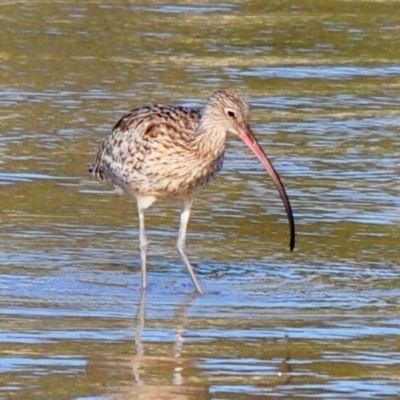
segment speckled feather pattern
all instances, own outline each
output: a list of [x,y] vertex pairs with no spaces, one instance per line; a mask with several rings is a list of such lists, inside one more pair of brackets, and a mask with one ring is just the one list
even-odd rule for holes
[[145,106],[133,110],[119,120],[113,129],[111,135],[102,142],[90,171],[101,180],[110,179],[117,187],[130,194],[147,195],[158,197],[180,198],[191,197],[203,188],[220,170],[223,164],[226,132],[223,125],[218,126],[218,119],[226,118],[222,108],[231,102],[247,111],[244,102],[236,95],[227,91],[215,92],[203,111],[181,107],[163,105]]

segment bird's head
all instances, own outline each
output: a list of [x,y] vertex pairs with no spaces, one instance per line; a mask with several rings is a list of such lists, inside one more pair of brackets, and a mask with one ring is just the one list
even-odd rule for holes
[[248,107],[244,100],[236,93],[230,90],[223,89],[214,92],[210,98],[204,110],[204,120],[219,130],[223,130],[225,134],[233,134],[240,137],[241,133],[245,132],[250,130],[249,125]]

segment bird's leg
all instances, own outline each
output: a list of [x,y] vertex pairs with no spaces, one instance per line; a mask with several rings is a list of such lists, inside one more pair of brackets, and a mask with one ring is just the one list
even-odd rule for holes
[[151,196],[146,196],[135,194],[132,197],[136,199],[139,221],[139,244],[141,261],[142,283],[142,289],[146,289],[146,253],[148,245],[147,237],[145,231],[145,217],[144,212],[155,202],[155,197]]
[[148,242],[147,237],[145,231],[145,226],[144,209],[140,207],[138,207],[138,212],[140,229],[139,236],[139,244],[141,261],[142,283],[142,289],[146,289],[146,253],[148,245]]
[[178,238],[177,243],[177,249],[179,254],[189,273],[195,287],[198,293],[203,294],[202,290],[196,278],[192,267],[186,253],[186,238],[187,226],[189,221],[191,208],[193,200],[187,200],[182,204],[182,208],[180,218],[180,226]]

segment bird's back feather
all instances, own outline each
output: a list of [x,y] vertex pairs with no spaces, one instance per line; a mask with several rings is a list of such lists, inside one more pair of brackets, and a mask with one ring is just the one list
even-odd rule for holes
[[[124,190],[144,194],[177,196],[192,191],[196,185],[204,186],[212,176],[222,168],[222,160],[212,160],[199,154],[196,138],[201,118],[201,114],[199,110],[182,107],[156,105],[138,108],[133,110],[121,118],[114,127],[109,137],[102,142],[92,165],[89,171],[100,180],[110,179],[117,186]],[[198,164],[203,162],[203,168]],[[216,162],[219,165],[210,165]]]

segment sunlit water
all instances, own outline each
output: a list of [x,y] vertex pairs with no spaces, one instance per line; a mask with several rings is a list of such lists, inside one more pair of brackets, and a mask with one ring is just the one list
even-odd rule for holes
[[[0,398],[31,399],[209,399],[282,398],[398,398],[400,391],[399,231],[400,213],[400,87],[399,28],[395,2],[330,1],[321,4],[282,2],[182,3],[72,2],[7,2],[1,5],[0,34],[0,185],[1,191],[0,302]],[[95,181],[85,172],[101,140],[124,111],[147,102],[171,102],[200,107],[212,90],[221,86],[236,88],[251,105],[253,128],[282,177],[294,208],[297,230],[297,248],[290,254],[287,220],[276,190],[244,146],[230,137],[223,174],[196,200],[189,231],[188,248],[205,295],[195,297],[189,277],[174,250],[179,216],[174,205],[156,204],[147,216],[150,244],[147,294],[141,294],[136,209],[128,199],[114,194],[111,187]]]

